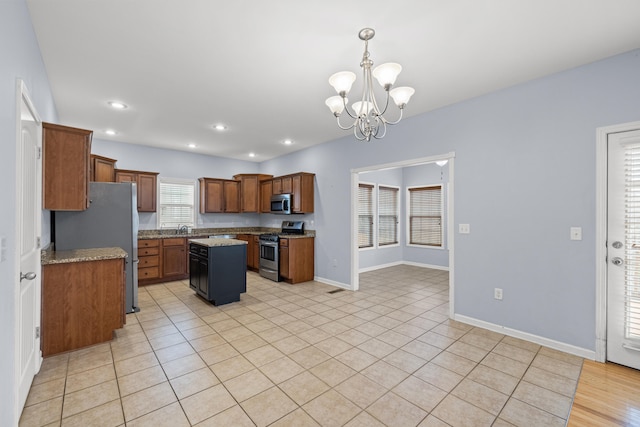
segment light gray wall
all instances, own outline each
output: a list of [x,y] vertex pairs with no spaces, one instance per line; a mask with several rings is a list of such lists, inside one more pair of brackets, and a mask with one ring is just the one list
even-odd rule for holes
[[[10,426],[14,424],[16,400],[13,390],[15,371],[15,297],[17,277],[16,262],[16,149],[16,83],[18,78],[24,80],[34,105],[43,121],[56,121],[57,116],[53,99],[35,35],[32,26],[26,4],[24,0],[1,0],[0,6],[0,180],[3,184],[0,189],[0,236],[5,237],[7,246],[6,261],[0,262],[0,349],[0,394],[0,426]],[[43,230],[44,244],[49,242],[49,230],[47,226]]]
[[[368,144],[357,143],[349,136],[263,163],[262,171],[277,174],[292,168],[316,171],[317,193],[316,226],[319,237],[316,243],[316,275],[347,284],[350,279],[350,170],[452,152],[456,154],[455,163],[454,228],[460,223],[470,223],[471,233],[466,235],[455,234],[455,313],[590,350],[595,350],[595,137],[597,127],[638,120],[640,108],[640,49],[615,57],[553,75],[404,120],[400,125],[390,128],[385,139]],[[583,227],[583,241],[569,241],[570,226]],[[495,286],[504,289],[503,302],[492,299]],[[338,259],[337,267],[332,265],[331,259]]]
[[[442,184],[443,200],[442,226],[443,234],[443,244],[442,248],[407,246],[403,247],[403,261],[425,265],[448,268],[449,264],[449,255],[447,239],[447,201],[448,165],[441,167],[433,163],[403,168],[403,182],[404,186],[403,191],[403,218],[408,217],[406,200],[408,187]],[[406,222],[402,233],[406,236]]]

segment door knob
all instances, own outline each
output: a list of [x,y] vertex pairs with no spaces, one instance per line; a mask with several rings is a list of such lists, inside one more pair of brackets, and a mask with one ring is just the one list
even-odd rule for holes
[[25,280],[23,279],[32,280],[36,278],[36,273],[34,272],[30,272],[25,274],[21,273],[20,276],[20,281]]
[[616,249],[618,249],[622,248],[623,244],[619,241],[616,241],[612,243],[612,247]]
[[613,257],[611,261],[613,265],[619,266],[623,264],[623,260],[619,257]]

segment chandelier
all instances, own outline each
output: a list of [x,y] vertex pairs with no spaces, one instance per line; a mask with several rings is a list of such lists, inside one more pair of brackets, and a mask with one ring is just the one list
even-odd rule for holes
[[[369,58],[368,41],[374,37],[375,31],[370,28],[364,28],[359,33],[359,38],[364,41],[365,47],[361,64],[363,75],[363,88],[361,100],[351,106],[353,113],[349,111],[347,96],[356,77],[355,73],[348,71],[343,71],[334,74],[329,78],[329,82],[339,95],[328,98],[325,102],[336,118],[338,126],[344,130],[353,129],[354,135],[360,141],[370,141],[372,137],[379,140],[385,136],[387,125],[393,125],[399,123],[402,118],[402,111],[415,91],[412,87],[399,87],[391,89],[402,68],[398,63],[389,63],[381,64],[372,71],[373,61]],[[386,91],[386,98],[382,110],[374,96],[372,75]],[[396,121],[391,121],[384,117],[388,107],[390,96],[399,109],[399,116]],[[350,125],[343,126],[340,121],[340,116],[344,110],[353,121]]]

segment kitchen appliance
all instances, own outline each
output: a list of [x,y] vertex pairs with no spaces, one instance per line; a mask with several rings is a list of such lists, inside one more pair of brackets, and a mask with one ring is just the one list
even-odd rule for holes
[[280,214],[291,214],[292,202],[293,194],[278,194],[276,195],[272,195],[270,201],[270,209],[271,213]]
[[58,211],[52,212],[53,232],[53,240],[56,250],[63,250],[114,247],[119,247],[126,251],[128,256],[125,260],[126,290],[125,313],[138,312],[138,271],[137,238],[139,221],[137,207],[137,189],[135,183],[115,183],[91,182],[89,191],[90,207],[83,211]]
[[280,281],[279,264],[279,242],[280,236],[297,235],[304,235],[304,221],[283,221],[281,227],[280,233],[268,233],[259,235],[259,274],[263,277],[277,282]]

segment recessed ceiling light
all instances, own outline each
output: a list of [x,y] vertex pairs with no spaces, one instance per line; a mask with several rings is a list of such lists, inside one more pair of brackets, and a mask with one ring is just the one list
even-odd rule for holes
[[249,157],[256,157],[256,154],[252,152],[250,154],[249,152]]
[[219,130],[217,131],[222,131],[227,129],[227,126],[223,124],[216,124],[215,126],[214,124],[214,129]]
[[127,105],[119,101],[109,101],[108,103],[112,108],[117,109],[126,109],[127,107]]
[[294,142],[290,139],[285,139],[282,143],[285,145],[292,145],[293,143]]
[[110,129],[106,130],[105,129],[105,134],[112,136],[117,134],[118,133],[114,130]]
[[188,147],[194,149],[192,148],[197,148],[197,145],[194,143],[190,143],[189,142]]

